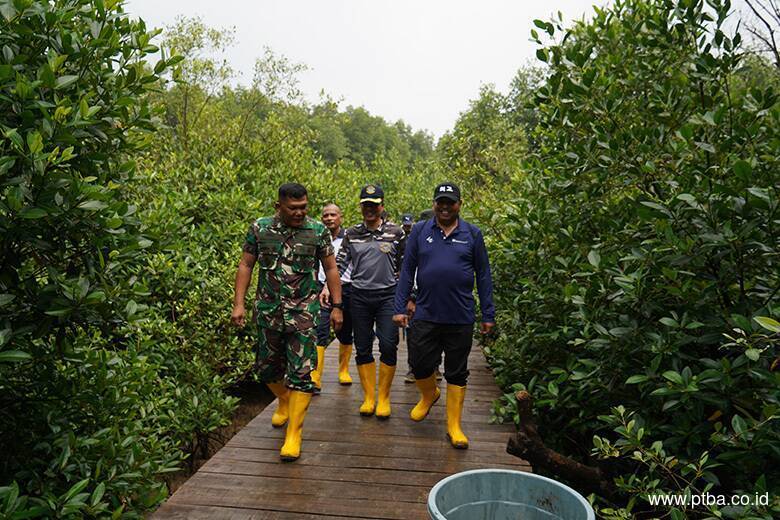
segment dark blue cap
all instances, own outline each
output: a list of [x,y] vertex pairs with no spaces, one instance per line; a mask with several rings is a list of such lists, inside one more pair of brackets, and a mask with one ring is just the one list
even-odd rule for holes
[[362,188],[360,194],[360,203],[366,202],[370,202],[378,204],[382,203],[384,198],[384,194],[382,189],[380,185],[374,184],[368,184]]

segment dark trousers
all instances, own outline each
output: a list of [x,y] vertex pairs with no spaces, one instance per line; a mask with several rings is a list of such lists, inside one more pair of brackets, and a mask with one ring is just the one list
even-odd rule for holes
[[[343,307],[342,311],[343,317],[343,322],[341,330],[335,334],[341,344],[351,345],[353,341],[352,316],[350,306],[351,284],[345,284],[341,286]],[[323,306],[320,311],[319,320],[317,327],[317,345],[327,347],[330,342],[330,318],[331,308]]]
[[379,339],[380,361],[388,366],[395,366],[397,361],[398,328],[392,320],[394,309],[394,299],[395,287],[378,290],[362,290],[352,287],[351,306],[355,348],[356,352],[356,365],[374,362],[372,351],[374,336],[374,328]]
[[407,336],[410,361],[413,373],[416,379],[424,379],[430,377],[441,362],[442,353],[444,353],[444,377],[450,385],[466,386],[469,373],[467,366],[472,343],[473,324],[465,325],[440,324],[428,321],[412,320]]

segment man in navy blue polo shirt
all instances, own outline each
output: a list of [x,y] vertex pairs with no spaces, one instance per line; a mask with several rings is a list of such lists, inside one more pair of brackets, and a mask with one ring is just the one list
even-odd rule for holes
[[408,237],[400,276],[395,295],[393,320],[400,326],[406,326],[409,322],[407,306],[414,281],[414,273],[417,272],[417,298],[409,338],[410,360],[421,398],[409,415],[416,421],[422,421],[440,396],[434,371],[438,367],[444,352],[445,378],[447,382],[447,434],[454,447],[464,449],[468,447],[468,440],[461,428],[460,424],[468,374],[467,362],[471,347],[475,312],[473,293],[475,278],[482,312],[481,331],[485,335],[492,330],[495,320],[490,267],[482,233],[479,228],[458,217],[462,202],[459,187],[453,183],[447,182],[437,186],[434,192],[433,219],[417,223]]

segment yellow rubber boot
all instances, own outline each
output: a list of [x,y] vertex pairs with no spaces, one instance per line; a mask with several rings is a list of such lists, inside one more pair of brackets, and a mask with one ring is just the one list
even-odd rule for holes
[[462,386],[447,384],[447,400],[446,404],[447,412],[447,435],[451,443],[455,448],[462,449],[468,448],[468,439],[462,431],[460,425],[464,400],[465,396],[466,387]]
[[280,427],[287,423],[289,411],[288,405],[289,401],[289,390],[281,383],[267,383],[267,385],[277,398],[278,400],[278,405],[272,417],[272,426],[276,427]]
[[352,350],[352,344],[340,344],[339,349],[339,374],[338,376],[340,385],[352,385],[352,380],[348,368]]
[[375,394],[376,380],[376,366],[374,362],[362,364],[357,366],[364,394],[364,401],[360,408],[360,414],[364,416],[370,416],[374,414],[376,404],[374,394]]
[[302,429],[304,418],[313,394],[292,390],[294,391],[290,391],[289,404],[289,419],[285,437],[285,441],[280,451],[280,456],[283,461],[288,462],[298,459],[300,455],[302,436]]
[[316,369],[311,372],[311,377],[312,381],[317,389],[320,390],[321,388],[321,382],[324,366],[324,359],[326,347],[322,346],[316,346],[317,354],[317,365]]
[[441,393],[437,385],[435,373],[427,378],[414,381],[421,395],[420,399],[416,406],[411,410],[410,415],[411,419],[415,421],[422,421],[428,414],[433,405],[440,397]]
[[394,375],[396,370],[396,366],[391,366],[380,362],[379,373],[379,384],[377,405],[375,414],[378,419],[385,419],[389,418],[391,414],[390,391]]

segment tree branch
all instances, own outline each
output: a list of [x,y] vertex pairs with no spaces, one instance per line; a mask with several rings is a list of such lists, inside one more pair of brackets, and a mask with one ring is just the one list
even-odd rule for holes
[[771,0],[769,6],[765,5],[761,0],[745,0],[746,4],[756,17],[766,28],[768,36],[760,35],[758,29],[749,28],[749,32],[761,40],[767,46],[769,51],[774,55],[775,63],[776,68],[780,68],[780,51],[777,44],[774,33],[776,28],[767,18],[769,18],[776,26],[780,26],[780,10],[775,2]]
[[614,495],[616,491],[615,487],[599,468],[587,466],[546,447],[538,432],[532,412],[533,404],[533,399],[527,391],[520,391],[515,394],[520,422],[516,435],[510,438],[507,445],[507,452],[528,461],[534,469],[539,468],[551,473],[575,484],[578,489],[587,493],[593,492],[601,496],[608,497]]

